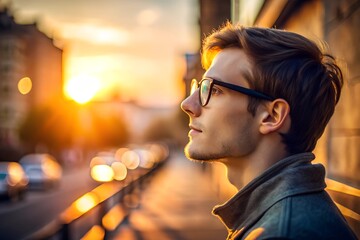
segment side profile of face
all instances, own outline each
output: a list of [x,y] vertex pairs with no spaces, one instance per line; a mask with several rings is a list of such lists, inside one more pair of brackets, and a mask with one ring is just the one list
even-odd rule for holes
[[[199,101],[199,89],[183,101],[181,105],[182,110],[189,116],[189,122],[190,130],[188,135],[190,140],[185,148],[185,155],[191,159],[204,161],[217,160],[221,161],[236,158],[242,158],[256,150],[258,140],[260,136],[256,119],[247,109],[249,101],[249,97],[243,94],[214,84],[208,104],[203,108]],[[245,76],[250,75],[251,63],[243,50],[236,48],[229,48],[219,52],[214,59],[209,69],[205,72],[204,77],[214,79],[248,88],[250,88]]]

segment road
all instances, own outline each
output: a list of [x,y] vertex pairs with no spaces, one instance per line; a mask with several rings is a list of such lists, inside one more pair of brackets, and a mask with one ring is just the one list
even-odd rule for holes
[[[109,239],[144,240],[185,240],[206,239],[210,240],[225,239],[227,234],[224,226],[210,213],[213,206],[219,203],[215,192],[211,185],[208,173],[204,172],[201,164],[192,162],[184,158],[183,153],[179,151],[173,154],[165,165],[161,168],[156,173],[144,187],[141,197],[140,207],[134,209],[126,222],[122,224],[113,232],[109,235]],[[88,169],[83,168],[74,170],[66,174],[59,189],[47,192],[29,192],[26,201],[14,203],[0,202],[0,240],[19,240],[24,239],[53,220],[77,198],[95,187],[94,182],[89,176]],[[77,229],[71,234],[80,233],[79,225],[75,224]]]
[[81,168],[68,171],[65,170],[61,183],[58,189],[54,189],[46,191],[36,190],[28,190],[25,200],[16,202],[0,201],[0,239],[13,240],[25,239],[28,236],[41,228],[54,219],[76,199],[96,186],[96,184],[90,177],[88,168],[83,167]]

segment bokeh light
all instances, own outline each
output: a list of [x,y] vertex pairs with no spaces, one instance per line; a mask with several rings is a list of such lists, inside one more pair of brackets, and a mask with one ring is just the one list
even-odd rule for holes
[[112,168],[110,166],[106,165],[97,165],[91,168],[91,176],[95,181],[102,182],[108,182],[112,181],[114,176],[114,172]]
[[114,174],[114,179],[120,181],[125,179],[127,175],[127,169],[125,165],[123,163],[119,162],[113,162],[111,166],[113,170]]
[[140,160],[139,155],[134,151],[129,150],[124,153],[123,154],[121,159],[122,163],[124,163],[127,168],[132,170],[137,168],[139,166]]
[[20,79],[18,83],[18,89],[21,94],[25,95],[29,93],[31,91],[32,87],[32,82],[30,78],[29,77],[25,77],[21,79]]

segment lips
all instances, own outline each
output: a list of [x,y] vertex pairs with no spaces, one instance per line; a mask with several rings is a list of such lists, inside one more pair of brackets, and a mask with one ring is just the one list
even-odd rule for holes
[[201,133],[202,133],[202,129],[201,131],[199,127],[195,127],[194,125],[189,125],[190,129],[189,133],[188,134],[189,137],[192,138]]
[[189,125],[190,129],[197,132],[203,132],[200,130],[201,129],[197,127],[192,125]]

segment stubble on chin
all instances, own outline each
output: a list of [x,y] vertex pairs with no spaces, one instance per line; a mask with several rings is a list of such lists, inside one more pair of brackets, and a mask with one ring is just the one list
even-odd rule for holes
[[210,154],[209,149],[204,150],[207,152],[203,152],[199,151],[201,150],[191,149],[191,145],[189,142],[185,147],[184,152],[186,157],[190,160],[198,162],[213,162],[218,161],[223,158],[222,153],[221,155],[217,153],[211,153]]
[[189,160],[196,161],[203,161],[208,159],[203,159],[205,158],[203,154],[199,153],[198,152],[193,150],[192,148],[191,150],[191,145],[189,142],[185,147],[184,151],[185,155]]

